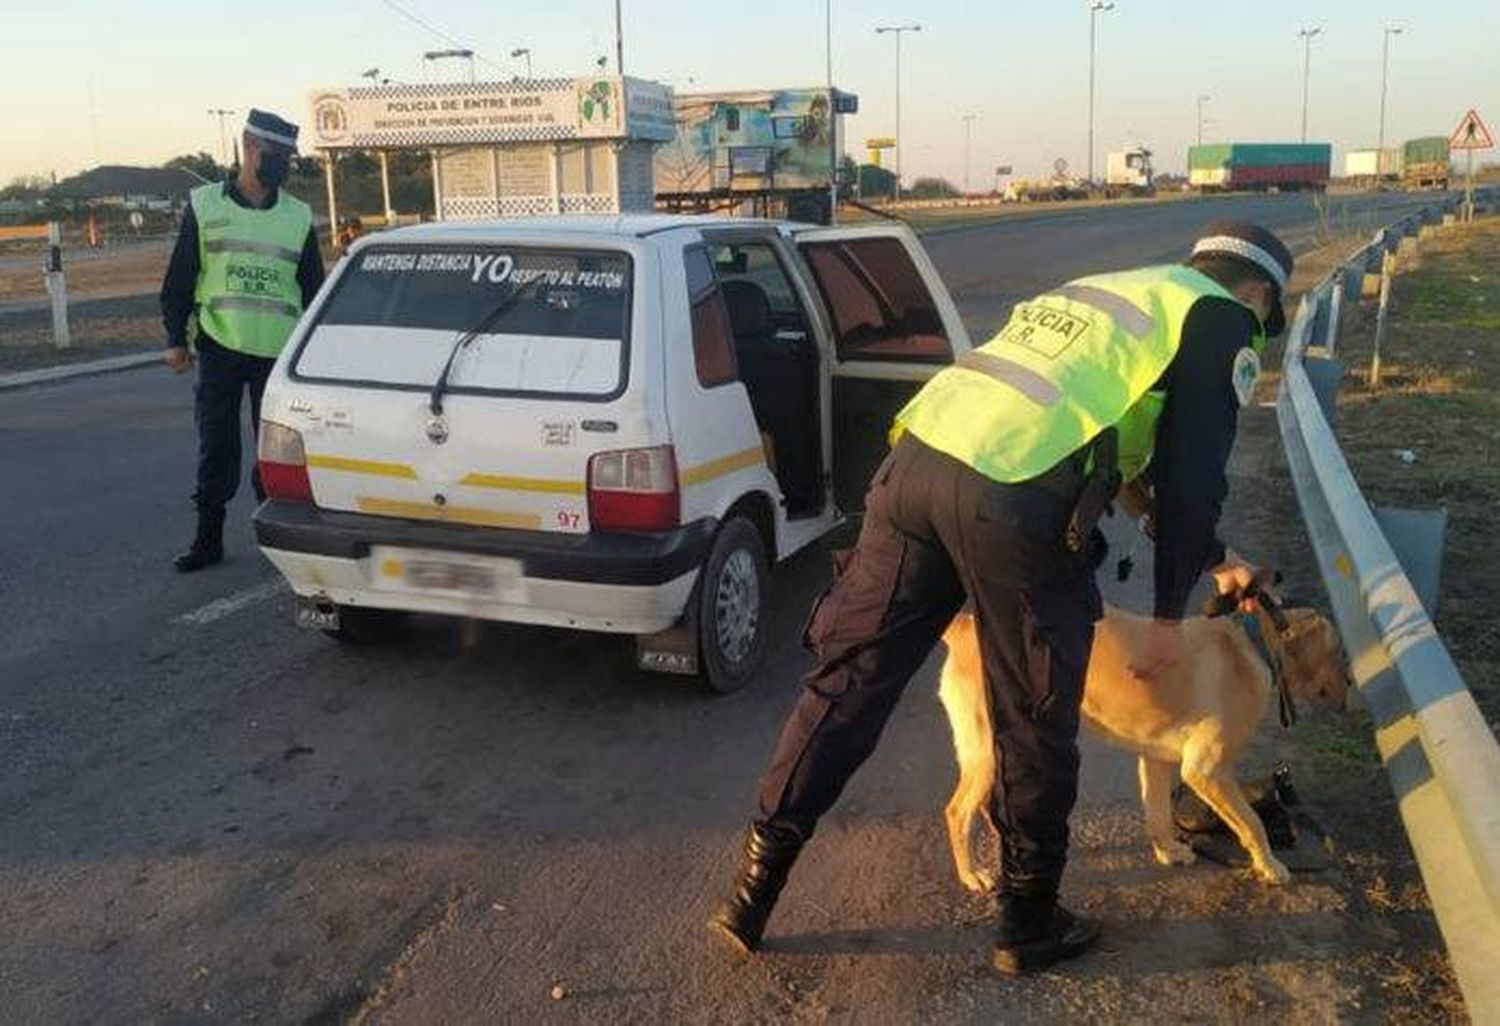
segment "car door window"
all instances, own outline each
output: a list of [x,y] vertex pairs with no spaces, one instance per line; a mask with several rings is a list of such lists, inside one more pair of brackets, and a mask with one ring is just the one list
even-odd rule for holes
[[849,360],[942,364],[953,361],[953,348],[930,290],[901,240],[896,238],[875,237],[867,238],[803,242],[801,248],[834,323],[838,359]]
[[684,254],[695,368],[699,382],[707,388],[738,380],[738,372],[729,315],[722,291],[707,253],[701,248],[688,249]]

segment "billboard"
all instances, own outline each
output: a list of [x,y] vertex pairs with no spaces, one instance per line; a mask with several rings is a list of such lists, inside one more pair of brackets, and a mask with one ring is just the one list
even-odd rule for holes
[[319,149],[367,149],[615,138],[663,141],[672,139],[675,127],[671,112],[671,92],[665,85],[640,79],[596,76],[499,82],[396,85],[314,90],[309,97],[312,146]]
[[656,189],[660,195],[704,194],[744,191],[827,189],[835,172],[835,153],[840,151],[836,113],[852,112],[856,97],[824,88],[676,95],[673,100],[676,122],[676,139],[657,148],[655,159]]

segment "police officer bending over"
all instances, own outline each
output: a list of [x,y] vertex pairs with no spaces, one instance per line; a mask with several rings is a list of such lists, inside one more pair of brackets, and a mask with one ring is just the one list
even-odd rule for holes
[[[173,559],[177,571],[190,572],[221,562],[224,508],[235,495],[241,474],[241,398],[248,390],[252,431],[258,431],[261,400],[269,372],[299,317],[322,285],[324,271],[308,205],[282,189],[296,148],[297,126],[264,111],[251,110],[244,128],[241,164],[233,180],[195,187],[166,273],[160,298],[167,339],[165,362],[175,373],[185,373],[194,363],[189,343],[189,320],[196,314],[199,373],[194,403],[199,442],[196,486],[197,530],[191,546]],[[263,497],[256,473],[251,480],[258,499]]]
[[810,616],[807,639],[818,661],[783,729],[759,789],[759,817],[751,825],[735,890],[710,925],[745,951],[756,948],[794,859],[858,766],[870,755],[904,687],[967,598],[974,606],[998,752],[993,814],[1002,838],[998,933],[991,961],[1000,972],[1017,975],[1079,954],[1097,941],[1099,925],[1063,909],[1056,901],[1069,847],[1068,820],[1077,795],[1079,708],[1095,622],[1103,612],[1095,577],[1105,546],[1093,523],[1123,482],[1155,499],[1155,616],[1138,672],[1149,680],[1179,657],[1181,621],[1191,588],[1209,567],[1221,592],[1248,585],[1252,571],[1215,538],[1239,408],[1249,401],[1266,335],[1283,331],[1282,295],[1293,267],[1292,255],[1274,233],[1242,221],[1210,224],[1185,265],[1157,266],[1077,280],[1018,306],[998,336],[934,377],[897,416],[894,448],[872,479],[859,539]]

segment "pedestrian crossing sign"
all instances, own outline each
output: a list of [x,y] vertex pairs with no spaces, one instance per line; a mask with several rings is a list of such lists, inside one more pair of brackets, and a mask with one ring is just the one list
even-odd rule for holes
[[1474,109],[1469,109],[1450,139],[1450,149],[1462,150],[1488,149],[1494,147],[1494,141],[1490,132]]

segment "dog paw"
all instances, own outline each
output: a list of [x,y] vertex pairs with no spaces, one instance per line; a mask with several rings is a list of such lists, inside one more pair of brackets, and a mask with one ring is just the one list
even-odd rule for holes
[[1257,877],[1265,883],[1273,885],[1283,885],[1289,882],[1292,876],[1287,866],[1274,857],[1268,856],[1264,862],[1256,865],[1255,870]]
[[1197,860],[1197,854],[1185,843],[1175,840],[1171,840],[1166,842],[1153,845],[1153,852],[1157,862],[1163,865],[1191,865]]
[[992,892],[995,886],[995,876],[990,871],[979,869],[961,875],[961,882],[966,889],[977,894],[986,894]]

